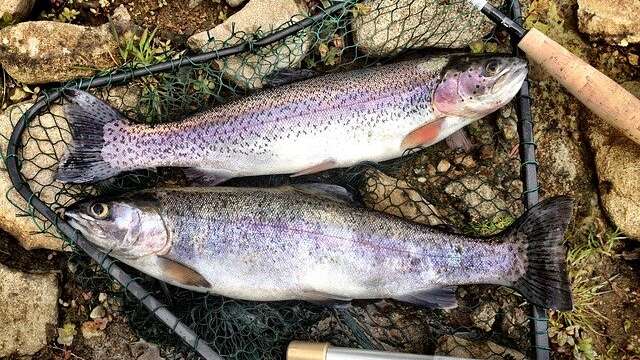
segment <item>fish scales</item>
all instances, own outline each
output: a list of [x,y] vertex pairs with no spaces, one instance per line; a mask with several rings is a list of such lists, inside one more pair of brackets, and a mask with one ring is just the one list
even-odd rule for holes
[[424,283],[434,288],[468,282],[509,284],[524,272],[524,264],[515,245],[478,242],[464,236],[439,233],[395,217],[383,215],[318,196],[310,196],[295,190],[277,191],[250,189],[252,196],[246,196],[240,188],[232,192],[219,191],[214,194],[198,192],[169,191],[156,194],[161,212],[171,231],[172,245],[168,257],[198,269],[213,285],[213,292],[244,299],[261,300],[312,299],[315,293],[334,294],[349,298],[387,298],[423,290]]
[[[257,92],[214,107],[176,122],[153,125],[133,123],[103,102],[88,94],[77,90],[68,90],[64,111],[71,128],[73,139],[59,165],[56,178],[64,182],[84,183],[99,181],[127,171],[161,167],[180,167],[185,169],[188,177],[203,184],[214,185],[232,177],[277,174],[306,174],[337,167],[348,167],[364,161],[383,161],[401,156],[407,149],[434,144],[509,102],[520,88],[527,74],[526,61],[511,57],[461,57],[449,56],[410,60],[393,64],[321,76]],[[457,136],[465,147],[471,146],[466,138]]]
[[[102,151],[104,160],[121,169],[137,169],[141,163],[151,166],[170,166],[220,169],[224,163],[234,160],[237,175],[246,175],[258,172],[291,172],[314,161],[319,162],[327,159],[326,148],[334,148],[333,158],[340,164],[351,163],[349,144],[358,147],[365,143],[376,143],[382,148],[371,155],[372,160],[384,160],[388,157],[384,138],[400,138],[429,120],[433,112],[430,98],[441,67],[426,71],[416,63],[410,62],[391,66],[356,71],[347,76],[338,73],[293,84],[283,89],[269,89],[243,99],[219,106],[179,122],[150,128],[145,125],[110,124],[105,131],[106,145]],[[395,145],[394,157],[403,151]],[[283,164],[276,170],[271,165],[275,162]],[[340,158],[343,153],[348,158]],[[262,168],[266,163],[270,168]]]
[[571,295],[562,247],[563,235],[570,219],[571,200],[563,197],[547,200],[531,209],[506,230],[490,238],[477,238],[449,233],[354,205],[343,188],[325,184],[305,184],[273,188],[235,188],[225,187],[166,189],[149,190],[111,198],[91,199],[77,203],[65,211],[69,223],[100,248],[128,264],[150,275],[178,286],[247,300],[268,301],[295,299],[313,301],[391,298],[418,304],[445,307],[455,307],[455,293],[450,287],[462,284],[493,284],[514,287],[531,301],[556,309],[571,309]]

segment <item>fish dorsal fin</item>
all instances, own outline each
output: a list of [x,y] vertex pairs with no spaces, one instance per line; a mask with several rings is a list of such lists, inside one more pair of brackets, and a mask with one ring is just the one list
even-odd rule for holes
[[351,192],[350,192],[344,187],[337,185],[321,183],[305,183],[303,184],[295,184],[290,186],[295,189],[295,190],[309,195],[318,196],[331,200],[352,205],[358,205]]
[[276,71],[270,74],[265,78],[266,82],[269,86],[274,87],[280,86],[295,82],[309,79],[318,75],[319,73],[316,71],[308,69],[287,69],[289,68]]
[[439,308],[450,309],[458,306],[456,298],[456,287],[444,287],[442,288],[436,288],[408,294],[402,296],[394,297],[394,299],[412,304],[434,308]]
[[211,284],[201,275],[197,272],[189,267],[168,258],[160,256],[157,261],[159,267],[160,267],[162,276],[166,281],[185,286],[195,287],[210,288]]

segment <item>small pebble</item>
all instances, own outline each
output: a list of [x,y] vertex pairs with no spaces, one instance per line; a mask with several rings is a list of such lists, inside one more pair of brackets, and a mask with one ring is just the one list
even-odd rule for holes
[[106,315],[106,311],[104,307],[102,305],[98,305],[92,310],[90,314],[90,318],[95,319],[104,317]]
[[477,166],[477,164],[475,160],[470,156],[465,156],[461,163],[463,167],[468,168],[473,168]]
[[640,56],[636,54],[630,53],[628,56],[629,63],[632,65],[636,66],[638,65],[640,60]]
[[421,167],[418,167],[413,170],[415,175],[420,176],[425,174],[425,169]]
[[430,176],[432,176],[436,175],[436,169],[432,164],[428,164],[426,167],[427,173]]
[[100,293],[98,297],[99,302],[103,303],[104,302],[107,300],[107,295],[104,293]]
[[424,183],[428,180],[424,177],[420,177],[416,180],[421,183]]
[[446,172],[450,169],[451,165],[449,161],[445,159],[442,159],[437,166],[437,171],[442,173]]
[[482,146],[480,150],[480,159],[485,160],[492,159],[494,156],[495,152],[492,146],[486,145],[484,146]]

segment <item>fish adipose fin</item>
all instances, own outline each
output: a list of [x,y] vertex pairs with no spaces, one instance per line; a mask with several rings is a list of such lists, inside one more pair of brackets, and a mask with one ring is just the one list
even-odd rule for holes
[[569,311],[573,309],[571,287],[566,268],[566,253],[563,243],[565,231],[571,219],[573,203],[571,198],[564,196],[549,199],[542,202],[533,207],[506,231],[507,241],[516,242],[524,242],[526,251],[526,273],[511,286],[517,290],[530,302],[553,310]]
[[101,153],[104,145],[104,129],[106,124],[114,122],[127,122],[126,118],[104,102],[85,92],[78,90],[65,90],[66,101],[64,105],[64,112],[70,127],[72,139],[63,156],[58,167],[56,178],[62,182],[79,183],[96,182],[117,175],[120,171],[111,167],[103,158]]
[[166,281],[185,286],[207,288],[211,287],[210,283],[201,275],[194,270],[184,265],[164,257],[158,257],[157,263],[162,271],[162,276]]
[[448,309],[455,308],[458,306],[456,298],[456,287],[446,287],[442,288],[436,288],[409,294],[393,298],[396,300],[422,306],[433,308],[441,308]]

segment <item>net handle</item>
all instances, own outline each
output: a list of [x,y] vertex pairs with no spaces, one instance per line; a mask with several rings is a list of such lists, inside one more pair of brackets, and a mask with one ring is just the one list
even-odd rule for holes
[[190,328],[167,309],[165,305],[147,291],[112,259],[89,242],[36,195],[22,175],[18,152],[22,142],[22,136],[31,120],[52,102],[57,100],[63,95],[64,89],[71,88],[86,90],[126,82],[133,79],[163,72],[174,71],[182,67],[206,63],[221,58],[239,54],[257,48],[272,44],[313,25],[322,20],[327,16],[341,10],[350,4],[350,0],[340,0],[334,5],[322,10],[317,14],[303,19],[285,28],[253,41],[244,41],[238,45],[193,56],[189,56],[139,69],[120,71],[105,76],[80,79],[39,97],[36,102],[19,119],[13,130],[8,143],[6,162],[7,171],[14,188],[30,206],[55,225],[59,231],[77,245],[130,293],[142,303],[148,310],[201,356],[208,360],[223,360],[223,358],[218,354]]

